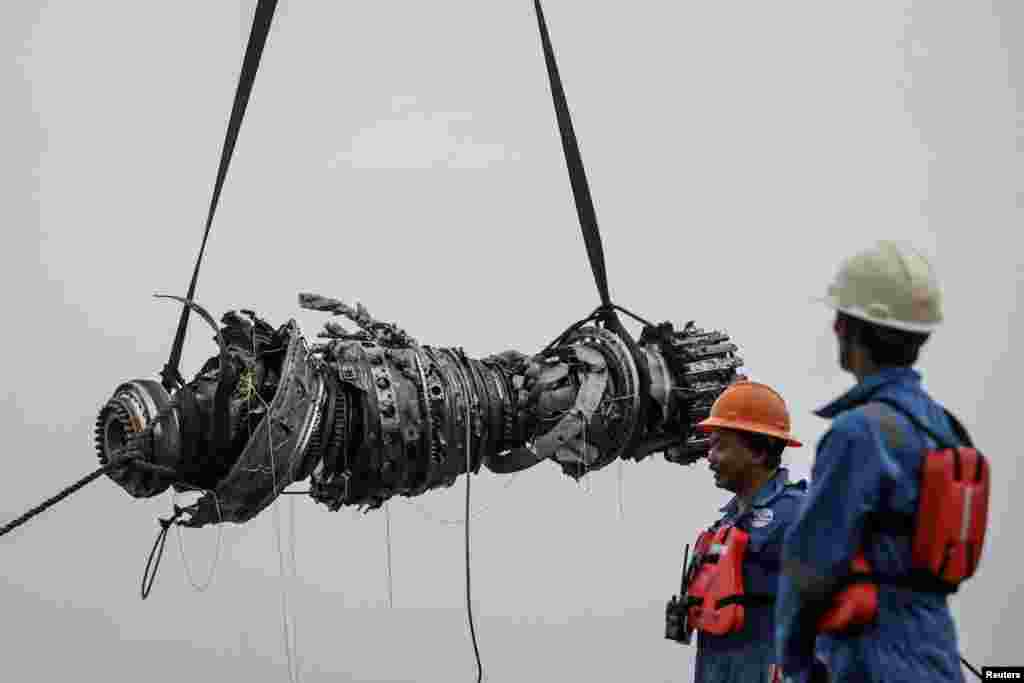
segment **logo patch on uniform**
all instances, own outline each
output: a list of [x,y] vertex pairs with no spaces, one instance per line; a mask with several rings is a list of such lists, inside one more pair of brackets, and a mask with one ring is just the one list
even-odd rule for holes
[[767,526],[773,521],[774,517],[773,511],[769,508],[753,509],[751,526],[755,528],[761,528]]

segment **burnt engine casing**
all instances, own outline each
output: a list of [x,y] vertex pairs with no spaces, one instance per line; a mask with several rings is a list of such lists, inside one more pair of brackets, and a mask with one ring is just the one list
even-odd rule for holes
[[374,320],[362,306],[352,309],[337,300],[302,294],[300,306],[347,317],[360,327],[355,333],[327,322],[322,343],[308,344],[293,320],[275,330],[250,311],[228,312],[216,328],[220,354],[208,360],[194,379],[169,394],[160,384],[144,379],[120,385],[96,421],[100,461],[122,458],[126,464],[109,475],[133,497],[147,497],[168,489],[205,491],[187,511],[186,526],[251,520],[293,482],[310,479],[310,497],[333,510],[356,504],[372,510],[394,495],[413,496],[454,483],[459,476],[484,466],[500,475],[522,470],[547,459],[555,462],[573,479],[621,459],[639,460],[660,451],[672,462],[688,465],[707,453],[707,439],[693,430],[722,391],[737,378],[742,361],[726,333],[688,326],[677,332],[670,323],[647,325],[635,342],[620,326],[594,323],[576,326],[541,353],[530,356],[512,351],[474,360],[461,349],[423,346],[395,325]]

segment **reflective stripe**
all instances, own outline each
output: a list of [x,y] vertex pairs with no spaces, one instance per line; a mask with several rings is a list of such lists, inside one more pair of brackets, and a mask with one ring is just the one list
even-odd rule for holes
[[960,534],[960,542],[968,542],[968,534],[972,508],[971,502],[974,491],[973,487],[968,486],[965,490],[965,497],[963,503],[963,507]]

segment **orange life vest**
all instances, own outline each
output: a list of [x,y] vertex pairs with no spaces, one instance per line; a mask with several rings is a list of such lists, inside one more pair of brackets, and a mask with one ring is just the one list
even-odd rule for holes
[[870,581],[871,573],[870,564],[864,556],[863,550],[859,549],[851,563],[852,574],[848,584],[837,593],[833,599],[833,606],[819,619],[818,630],[825,633],[841,633],[873,622],[877,614],[878,604],[878,585]]
[[953,415],[947,413],[957,435],[966,446],[953,446],[937,435],[912,414],[891,400],[875,399],[906,415],[914,425],[932,437],[940,447],[926,450],[922,456],[919,500],[912,533],[912,575],[905,577],[875,577],[861,547],[852,561],[852,574],[835,596],[831,607],[818,623],[819,632],[842,633],[873,622],[877,615],[879,582],[903,585],[914,589],[947,593],[956,591],[961,583],[975,573],[986,533],[989,493],[989,465],[987,459],[973,447],[966,431]]
[[713,572],[711,549],[712,539],[717,533],[709,529],[701,532],[694,545],[694,553],[688,582],[685,588],[685,606],[687,610],[687,620],[690,627],[694,626],[697,622]]
[[742,630],[745,621],[744,605],[772,602],[772,596],[755,596],[745,594],[743,576],[743,561],[749,541],[749,534],[735,525],[724,525],[713,532],[703,531],[696,542],[693,570],[686,592],[689,624],[701,631],[716,635],[724,635]]

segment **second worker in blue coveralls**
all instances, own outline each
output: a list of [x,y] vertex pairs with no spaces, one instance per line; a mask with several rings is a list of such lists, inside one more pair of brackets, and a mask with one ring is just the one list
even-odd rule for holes
[[[964,681],[958,656],[957,633],[946,595],[965,576],[972,575],[983,538],[983,509],[987,504],[987,487],[967,502],[948,529],[934,515],[916,514],[925,492],[939,491],[939,506],[951,507],[960,493],[942,488],[952,477],[931,485],[931,464],[927,490],[922,483],[924,458],[941,463],[929,450],[942,443],[971,443],[966,433],[923,388],[921,374],[913,368],[922,345],[942,319],[938,284],[929,262],[915,250],[883,241],[845,261],[825,301],[837,311],[834,323],[841,367],[856,377],[856,385],[816,413],[833,421],[818,445],[809,492],[800,513],[787,532],[783,552],[784,573],[779,587],[777,641],[787,683],[817,679],[814,655],[820,655],[832,683],[931,683]],[[948,586],[924,570],[917,550],[929,548],[927,533],[938,537],[948,559],[965,538],[974,545],[973,562],[950,577]],[[864,574],[868,580],[846,585],[854,572]],[[980,480],[982,468],[970,470]]]
[[686,620],[687,642],[690,628],[698,631],[695,682],[700,683],[772,683],[782,676],[773,645],[774,616],[773,607],[780,568],[780,553],[784,532],[797,513],[806,488],[806,482],[791,483],[780,459],[786,446],[802,446],[790,433],[790,417],[783,398],[769,386],[744,380],[728,387],[713,405],[709,418],[697,426],[712,435],[707,459],[718,487],[736,494],[721,510],[723,517],[699,536],[691,565],[687,570],[686,591],[682,604],[670,603],[669,618],[675,613]]

